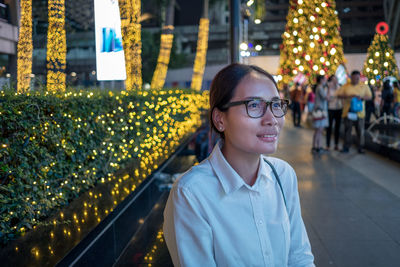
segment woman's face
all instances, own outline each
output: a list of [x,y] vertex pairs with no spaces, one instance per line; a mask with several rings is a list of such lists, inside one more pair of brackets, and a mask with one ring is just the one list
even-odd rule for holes
[[[236,106],[232,106],[225,112],[221,112],[221,119],[223,130],[225,137],[225,145],[230,146],[230,151],[234,150],[239,153],[262,154],[270,154],[276,152],[279,135],[285,121],[284,117],[280,118],[276,118],[271,111],[269,105],[266,112],[261,118],[252,118],[247,115],[245,104]],[[275,99],[279,99],[279,94],[273,82],[268,78],[262,75],[252,72],[243,78],[236,88],[234,95],[230,102],[239,101],[256,98],[261,98],[268,101]]]

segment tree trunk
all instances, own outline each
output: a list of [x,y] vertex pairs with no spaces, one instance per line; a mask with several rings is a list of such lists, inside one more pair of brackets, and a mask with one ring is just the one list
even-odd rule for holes
[[32,54],[33,50],[32,37],[32,0],[26,0],[24,1],[20,1],[21,13],[19,33],[19,40],[17,46],[17,90],[19,93],[23,93],[27,92],[30,88],[30,77],[32,70]]
[[170,56],[173,40],[173,33],[174,25],[173,27],[174,16],[174,12],[175,0],[169,0],[169,4],[166,13],[166,20],[165,24],[162,29],[160,47],[158,59],[156,68],[154,72],[151,84],[151,88],[155,88],[160,89],[164,87],[166,75],[167,73]]
[[203,15],[200,21],[198,33],[198,38],[196,55],[193,70],[192,80],[191,84],[191,88],[197,90],[201,90],[201,89],[206,62],[206,58],[208,43],[209,30],[208,7],[208,0],[203,0],[204,2],[203,11]]
[[66,76],[65,72],[66,66],[66,54],[67,50],[66,45],[65,16],[65,0],[48,0],[48,19],[49,23],[47,35],[47,91],[58,91],[63,92],[66,88]]
[[123,39],[123,45],[125,57],[125,61],[126,71],[127,76],[125,84],[128,91],[135,89],[142,89],[142,67],[141,52],[142,48],[141,37],[141,26],[140,22],[141,10],[141,0],[119,0],[120,11],[121,15],[121,28]]

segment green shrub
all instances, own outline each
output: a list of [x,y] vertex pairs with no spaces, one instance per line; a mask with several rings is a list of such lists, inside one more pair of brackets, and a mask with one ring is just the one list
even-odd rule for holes
[[[71,91],[65,94],[39,93],[24,95],[0,91],[0,241],[3,245],[39,224],[69,202],[98,183],[104,181],[110,174],[124,167],[128,163],[139,159],[143,177],[147,175],[159,164],[153,159],[164,160],[169,156],[161,150],[168,142],[168,148],[178,145],[180,140],[201,125],[200,112],[208,108],[206,92],[202,94],[189,90],[161,90],[116,93],[96,91]],[[161,156],[154,157],[154,153]]]

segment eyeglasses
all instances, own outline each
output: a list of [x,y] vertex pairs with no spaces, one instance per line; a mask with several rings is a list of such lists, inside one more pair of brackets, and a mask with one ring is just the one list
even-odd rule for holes
[[266,112],[268,105],[272,113],[276,118],[280,118],[284,116],[287,112],[288,107],[289,103],[289,100],[283,99],[276,99],[268,101],[261,99],[252,99],[246,100],[241,101],[231,102],[222,107],[227,110],[230,107],[238,105],[245,104],[247,113],[249,117],[254,118],[259,118],[263,116]]

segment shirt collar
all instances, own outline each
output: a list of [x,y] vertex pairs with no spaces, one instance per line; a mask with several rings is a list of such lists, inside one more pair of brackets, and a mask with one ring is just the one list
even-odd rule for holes
[[272,176],[272,170],[265,165],[267,164],[264,160],[264,156],[260,155],[260,163],[257,174],[257,178],[256,182],[252,187],[246,184],[240,176],[231,166],[226,160],[222,153],[221,148],[223,144],[223,140],[220,140],[215,146],[209,158],[210,163],[226,194],[232,193],[233,192],[244,186],[251,190],[257,191],[260,187],[259,185],[261,180],[268,180],[273,181]]

